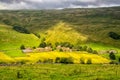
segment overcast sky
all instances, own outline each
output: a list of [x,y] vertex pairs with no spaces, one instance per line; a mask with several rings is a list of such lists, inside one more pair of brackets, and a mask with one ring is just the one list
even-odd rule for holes
[[120,0],[0,0],[0,9],[56,9],[71,8],[80,8],[87,7],[85,8],[98,7],[105,7],[116,6],[120,6]]

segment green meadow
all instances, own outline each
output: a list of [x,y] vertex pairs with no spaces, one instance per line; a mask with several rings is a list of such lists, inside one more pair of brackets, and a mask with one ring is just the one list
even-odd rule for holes
[[64,80],[62,79],[67,80],[119,80],[120,78],[120,74],[119,76],[120,72],[119,72],[120,70],[120,65],[116,65],[102,64],[104,65],[100,64],[89,65],[83,64],[84,65],[80,64],[66,64],[68,65],[64,64],[37,64],[35,65],[28,65],[12,66],[1,66],[0,69],[0,74],[1,80]]
[[[0,13],[0,80],[119,80],[120,78],[120,41],[120,14],[120,7],[111,7],[107,8],[83,8],[55,10],[12,10],[14,11],[8,10],[1,10]],[[52,50],[45,51],[43,50],[46,48],[50,48]],[[32,52],[25,52],[22,50],[28,50],[32,50]],[[104,54],[100,54],[101,51]],[[112,59],[110,55],[110,54],[112,54]],[[39,51],[42,49],[43,51]],[[67,49],[66,51],[63,49]]]

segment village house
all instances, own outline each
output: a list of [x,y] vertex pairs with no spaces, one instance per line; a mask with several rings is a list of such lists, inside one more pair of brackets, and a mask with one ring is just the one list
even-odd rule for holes
[[56,47],[56,50],[60,51],[61,50],[64,52],[73,52],[71,51],[73,50],[68,47],[61,47],[60,45]]
[[43,48],[37,48],[33,51],[38,52],[47,52],[52,51],[52,48],[50,47],[47,47]]
[[107,54],[114,53],[115,54],[119,52],[116,50],[101,50],[100,49],[99,54]]
[[33,51],[33,49],[29,48],[25,48],[27,49],[23,49],[22,52],[25,53],[32,53]]

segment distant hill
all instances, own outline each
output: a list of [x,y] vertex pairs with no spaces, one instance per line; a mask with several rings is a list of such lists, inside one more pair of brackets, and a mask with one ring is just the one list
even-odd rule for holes
[[[120,30],[120,7],[112,7],[108,8],[100,8],[86,9],[88,8],[80,9],[73,9],[53,10],[24,10],[8,11],[6,10],[0,11],[0,50],[4,50],[19,49],[20,45],[24,44],[26,46],[35,47],[33,46],[37,47],[43,38],[45,38],[45,41],[49,43],[55,44],[57,42],[69,42],[73,44],[78,44],[78,43],[82,45],[91,44],[89,45],[94,44],[98,46],[100,45],[98,44],[105,46],[113,46],[109,48],[111,49],[113,47],[120,48],[120,38],[119,40]],[[19,30],[24,30],[25,31],[18,31],[18,29],[17,29],[13,27],[18,26],[19,28]],[[29,33],[29,34],[24,33],[26,32]],[[115,34],[110,34],[113,33]]]

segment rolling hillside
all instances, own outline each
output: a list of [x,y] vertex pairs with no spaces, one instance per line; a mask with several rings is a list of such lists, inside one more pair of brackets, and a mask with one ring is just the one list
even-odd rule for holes
[[[45,42],[54,44],[57,42],[69,42],[72,44],[82,45],[86,45],[91,47],[96,50],[113,49],[117,50],[120,52],[120,26],[120,7],[112,7],[110,8],[100,8],[90,9],[84,8],[86,9],[72,9],[52,10],[24,10],[8,11],[6,10],[0,11],[0,50],[13,57],[16,56],[24,56],[24,54],[21,54],[20,47],[22,44],[26,46],[27,47],[38,47],[38,46],[43,38],[45,38]],[[21,33],[13,29],[14,26],[18,26],[27,29],[30,33],[31,34]],[[38,37],[39,35],[40,39]]]
[[11,26],[4,25],[0,25],[0,50],[11,56],[23,56],[25,55],[21,53],[20,46],[22,45],[26,45],[24,46],[29,47],[38,46],[40,42],[40,40],[33,34],[25,34],[17,32],[14,30],[13,30]]
[[43,33],[50,28],[61,22],[59,21],[62,21],[70,25],[71,25],[72,29],[78,33],[85,35],[87,35],[89,39],[88,41],[99,42],[104,43],[110,45],[114,45],[112,46],[119,47],[120,45],[119,40],[116,40],[112,38],[109,36],[109,32],[114,32],[119,35],[120,35],[119,27],[120,23],[120,7],[113,7],[109,8],[105,8],[85,9],[72,9],[54,10],[38,10],[40,11],[34,10],[25,11],[27,10],[14,11],[1,11],[0,14],[0,22],[1,24],[5,24],[13,26],[18,26],[25,27],[32,33]]
[[45,34],[46,38],[46,42],[48,42],[54,44],[58,42],[60,43],[61,42],[68,42],[72,44],[84,43],[85,42],[88,40],[87,37],[88,39],[87,35],[85,35],[81,33],[79,33],[75,30],[74,29],[72,26],[73,25],[68,24],[64,22],[59,22],[59,23],[52,27],[48,30],[46,32],[46,36]]

